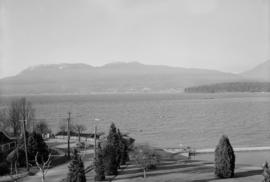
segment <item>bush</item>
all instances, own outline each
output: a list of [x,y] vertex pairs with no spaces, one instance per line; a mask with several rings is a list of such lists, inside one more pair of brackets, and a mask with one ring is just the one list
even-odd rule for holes
[[217,177],[224,178],[229,178],[234,176],[235,162],[235,157],[233,149],[228,138],[228,137],[223,135],[220,139],[219,143],[216,148],[215,153],[215,174]]
[[0,165],[0,175],[5,175],[10,173],[10,169],[8,163],[6,162],[1,162]]
[[19,155],[18,162],[18,166],[21,167],[26,167],[26,166],[25,151],[23,149],[19,149],[18,153]]
[[3,152],[0,151],[0,162],[3,162],[4,161],[6,156],[5,156]]

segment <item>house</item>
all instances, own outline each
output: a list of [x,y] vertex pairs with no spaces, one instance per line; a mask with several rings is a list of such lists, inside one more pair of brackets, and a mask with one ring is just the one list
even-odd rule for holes
[[16,146],[16,139],[12,138],[5,133],[7,132],[1,131],[0,132],[0,152],[5,152],[15,148]]

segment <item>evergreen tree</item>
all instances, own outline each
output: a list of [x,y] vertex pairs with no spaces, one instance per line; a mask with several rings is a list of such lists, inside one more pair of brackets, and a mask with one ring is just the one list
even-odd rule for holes
[[118,168],[117,159],[117,155],[116,151],[115,146],[114,146],[111,144],[110,143],[106,143],[103,150],[104,154],[104,158],[103,156],[104,162],[103,160],[104,164],[105,170],[106,175],[116,175],[118,174],[117,170]]
[[85,174],[83,161],[81,159],[77,151],[78,150],[74,150],[73,154],[72,159],[68,167],[69,169],[68,177],[67,178],[67,182],[86,182],[86,179]]
[[32,132],[28,138],[28,144],[27,142],[28,147],[28,151],[29,161],[32,163],[36,163],[34,162],[35,158],[35,156],[38,152],[39,153],[38,158],[38,162],[41,163],[42,161],[46,161],[48,158],[49,152],[47,144],[46,144],[41,135],[35,132]]
[[111,144],[113,144],[117,149],[119,137],[118,136],[117,129],[114,123],[112,123],[110,127],[110,129],[109,133],[107,137],[107,142]]
[[219,143],[216,148],[215,153],[215,175],[221,178],[227,178],[232,177],[234,176],[235,162],[235,157],[233,149],[228,138],[228,137],[223,135],[220,139]]
[[118,162],[119,142],[119,138],[117,132],[117,130],[114,123],[112,123],[110,127],[110,130],[108,135],[106,144],[104,148],[104,157],[105,171],[107,175],[117,175],[117,170],[119,165]]
[[105,180],[105,170],[103,160],[103,151],[102,151],[100,143],[98,144],[97,157],[96,155],[94,166],[95,164],[95,173],[96,171],[95,180],[97,181],[101,181]]
[[121,165],[125,165],[127,156],[127,143],[119,129],[118,130],[119,145],[118,150],[119,148],[118,162],[119,168],[120,166]]

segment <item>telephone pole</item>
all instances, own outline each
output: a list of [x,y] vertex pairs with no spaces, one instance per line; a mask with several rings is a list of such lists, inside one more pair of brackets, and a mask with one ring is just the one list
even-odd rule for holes
[[69,116],[71,116],[71,112],[68,112],[67,127],[67,135],[68,149],[68,158],[70,158],[70,121],[71,117]]
[[94,137],[94,161],[96,158],[96,139],[97,131],[97,127],[95,124]]
[[27,146],[26,133],[26,128],[25,130],[26,126],[25,125],[26,119],[21,120],[22,122],[23,131],[24,143],[25,154],[26,164],[27,171],[29,172],[29,167],[28,152]]

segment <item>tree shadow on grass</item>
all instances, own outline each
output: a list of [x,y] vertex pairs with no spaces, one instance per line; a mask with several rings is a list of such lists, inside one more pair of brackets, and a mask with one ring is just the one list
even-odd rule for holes
[[[235,173],[235,176],[231,179],[235,179],[240,178],[253,176],[257,175],[261,175],[262,174],[262,170],[249,170],[251,171],[247,171],[239,172]],[[193,182],[209,182],[215,180],[221,180],[225,178],[212,177],[214,178],[208,179],[203,179],[190,181]]]
[[[186,162],[180,163],[176,161],[170,162],[172,161],[164,161],[164,160],[159,164],[158,164],[157,168],[153,170],[148,171],[151,172],[153,172],[169,170],[181,169],[182,170],[186,168],[191,168],[203,166],[210,163],[193,163],[195,164],[189,163],[184,163]],[[141,169],[136,166],[133,166],[129,167],[129,166],[124,169],[126,170],[121,170],[123,171],[119,172],[119,175],[135,175],[137,173],[141,173],[142,171],[142,169]]]
[[262,175],[263,171],[264,170],[249,170],[251,171],[246,171],[235,173],[235,177],[234,178],[248,177],[251,176],[258,175]]
[[[213,171],[213,167],[206,166],[202,163],[198,163],[196,164],[190,164],[188,165],[182,164],[170,166],[158,166],[157,169],[149,171],[147,171],[147,177],[152,177],[171,174],[177,173],[181,174],[182,173],[208,173]],[[143,173],[142,169],[139,169],[135,170],[125,170],[118,174],[117,179],[131,179],[141,177],[143,177]]]

